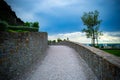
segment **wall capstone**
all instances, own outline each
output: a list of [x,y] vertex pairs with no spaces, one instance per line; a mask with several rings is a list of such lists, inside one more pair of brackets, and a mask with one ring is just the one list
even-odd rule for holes
[[68,41],[64,41],[56,44],[57,45],[65,45],[70,47],[76,50],[80,55],[86,62],[91,69],[92,69],[96,76],[97,76],[98,80],[120,80],[120,58],[110,54],[98,49],[88,46],[83,45],[79,43]]

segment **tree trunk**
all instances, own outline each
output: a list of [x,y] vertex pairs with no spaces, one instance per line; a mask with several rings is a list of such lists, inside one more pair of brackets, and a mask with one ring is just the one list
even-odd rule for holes
[[93,37],[92,42],[93,47],[95,47],[95,37],[94,39]]
[[96,39],[97,45],[98,47],[98,35]]
[[93,28],[92,32],[93,30],[93,33],[92,42],[93,40],[92,44],[95,48],[95,33]]

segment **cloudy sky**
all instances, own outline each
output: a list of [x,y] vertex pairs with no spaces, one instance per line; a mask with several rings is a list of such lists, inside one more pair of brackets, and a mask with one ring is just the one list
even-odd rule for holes
[[83,43],[90,43],[91,40],[86,38],[84,33],[81,33],[81,30],[85,27],[82,22],[81,19],[81,17],[85,11],[86,12],[97,10],[100,12],[99,17],[102,21],[101,25],[100,26],[100,30],[103,31],[104,35],[100,37],[99,42],[102,43],[120,43],[120,4],[120,0],[5,0],[12,8],[13,11],[15,11],[17,16],[21,18],[24,22],[28,21],[32,22],[37,21],[40,23],[40,31],[43,31],[48,32],[49,38],[49,39],[53,40],[58,38],[65,39],[68,37],[70,40]]

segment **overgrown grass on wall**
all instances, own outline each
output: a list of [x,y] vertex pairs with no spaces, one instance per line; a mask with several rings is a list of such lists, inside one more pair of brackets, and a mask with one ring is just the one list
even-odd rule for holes
[[40,27],[35,27],[21,26],[12,26],[8,25],[8,23],[4,21],[0,21],[0,31],[4,31],[13,32],[38,32],[39,28]]
[[9,26],[8,29],[11,30],[19,32],[25,31],[34,32],[38,32],[38,28],[33,27],[21,26]]

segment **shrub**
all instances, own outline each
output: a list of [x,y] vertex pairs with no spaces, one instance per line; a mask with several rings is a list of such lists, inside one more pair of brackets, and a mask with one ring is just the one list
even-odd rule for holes
[[17,31],[11,30],[9,28],[8,32],[15,32]]
[[38,22],[34,22],[32,26],[33,27],[39,28],[39,23]]
[[4,21],[0,21],[0,31],[7,31],[8,29],[8,23]]

